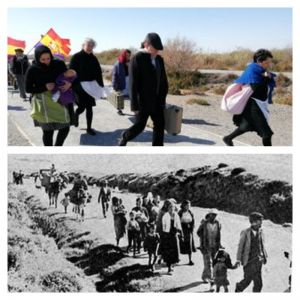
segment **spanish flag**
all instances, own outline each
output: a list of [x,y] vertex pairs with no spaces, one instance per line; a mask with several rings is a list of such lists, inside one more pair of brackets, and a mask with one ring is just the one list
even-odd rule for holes
[[60,58],[64,58],[68,56],[71,50],[70,47],[70,41],[71,40],[62,38],[51,28],[45,35],[43,35],[40,41],[36,46],[40,45],[41,44],[46,46],[49,47],[53,55]]
[[8,56],[11,56],[15,55],[15,49],[19,49],[20,48],[24,50],[26,48],[26,44],[25,41],[18,40],[8,37],[7,46],[7,52]]

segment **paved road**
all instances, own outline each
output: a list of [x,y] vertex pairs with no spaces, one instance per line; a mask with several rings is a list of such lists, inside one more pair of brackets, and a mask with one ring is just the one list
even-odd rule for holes
[[[65,143],[66,146],[76,146],[80,145],[87,146],[116,146],[123,130],[131,126],[134,117],[129,108],[129,101],[126,101],[124,113],[124,116],[119,116],[114,107],[105,100],[99,100],[94,110],[94,117],[93,126],[97,133],[94,137],[87,134],[85,130],[86,126],[85,117],[84,113],[80,117],[80,124],[78,128],[72,127],[69,135]],[[27,144],[38,146],[42,146],[42,137],[41,129],[33,126],[32,120],[30,116],[30,104],[21,100],[18,96],[9,94],[8,98],[9,128],[8,136],[12,137],[8,140],[9,145],[16,146]],[[165,146],[211,146],[209,145],[219,146],[224,145],[222,141],[222,136],[209,131],[200,129],[195,126],[187,124],[183,124],[181,133],[176,136],[165,134]],[[139,136],[127,145],[131,146],[151,146],[152,136],[152,130],[147,128],[144,133]],[[239,142],[235,142],[236,145],[247,145],[247,144]],[[18,136],[18,138],[13,137]]]

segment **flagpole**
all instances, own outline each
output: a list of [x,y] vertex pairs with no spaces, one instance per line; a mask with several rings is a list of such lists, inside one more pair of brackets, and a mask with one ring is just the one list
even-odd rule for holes
[[28,51],[26,55],[29,55],[31,52],[42,39],[42,38],[45,36],[41,34],[41,37],[39,41]]

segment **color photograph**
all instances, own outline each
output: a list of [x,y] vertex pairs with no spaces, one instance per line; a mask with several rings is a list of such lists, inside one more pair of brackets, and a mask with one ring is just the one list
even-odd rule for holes
[[8,8],[8,63],[7,67],[8,85],[8,145],[15,146],[222,146],[292,146],[292,91],[293,83],[292,8]]

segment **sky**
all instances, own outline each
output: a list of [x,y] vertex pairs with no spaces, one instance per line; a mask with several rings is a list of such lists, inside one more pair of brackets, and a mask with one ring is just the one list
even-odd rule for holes
[[8,36],[16,39],[25,40],[27,45],[26,51],[30,50],[39,39],[41,34],[45,34],[51,27],[62,37],[71,39],[71,53],[78,52],[85,37],[93,37],[98,44],[96,52],[113,48],[120,48],[139,47],[147,32],[156,32],[160,34],[163,42],[176,36],[185,37],[195,42],[198,48],[204,51],[214,51],[221,52],[230,51],[240,47],[254,50],[258,48],[283,48],[292,46],[292,8],[286,8],[8,8]]

